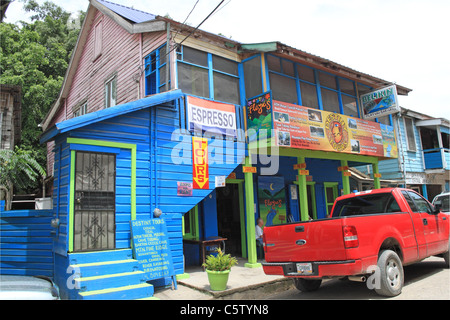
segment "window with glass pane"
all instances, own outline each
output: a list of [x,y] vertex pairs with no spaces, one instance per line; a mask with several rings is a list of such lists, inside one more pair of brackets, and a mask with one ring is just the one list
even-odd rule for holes
[[330,74],[323,72],[319,72],[319,81],[321,86],[333,89],[337,89],[336,81],[336,77]]
[[407,139],[408,150],[411,151],[416,151],[416,143],[415,139],[413,126],[413,122],[411,118],[404,118],[405,127]]
[[319,108],[318,100],[317,95],[317,90],[315,85],[307,84],[309,83],[300,82],[301,96],[302,102],[302,106],[313,108]]
[[356,96],[354,85],[354,82],[346,79],[340,78],[339,77],[339,81],[340,89],[341,93],[344,93],[349,95]]
[[278,74],[270,73],[269,77],[270,79],[271,88],[273,95],[273,99],[286,102],[296,104],[298,103],[297,96],[296,85],[294,79],[279,75]]
[[73,117],[77,117],[88,113],[87,110],[87,102],[83,103],[76,109],[75,110],[73,113]]
[[351,116],[358,117],[357,103],[355,98],[342,94],[341,95],[344,112],[345,115]]
[[238,75],[238,65],[239,64],[234,61],[230,60],[214,55],[212,56],[213,64],[213,69],[219,71],[233,75]]
[[293,77],[295,76],[294,65],[293,63],[287,60],[283,59],[281,60],[282,64],[282,70],[283,74],[285,74]]
[[261,69],[261,60],[259,56],[251,59],[244,62],[243,65],[245,80],[245,91],[247,99],[261,94],[263,90],[262,86]]
[[281,69],[280,58],[276,57],[272,55],[267,55],[267,62],[269,70],[281,73]]
[[371,88],[365,85],[359,83],[357,84],[358,92],[359,96],[369,93],[371,90]]
[[214,72],[214,100],[229,102],[235,104],[239,104],[240,100],[239,91],[239,79],[234,77],[229,76],[218,72]]
[[178,87],[185,93],[191,94],[203,97],[209,98],[209,87],[208,70],[198,67],[181,63],[178,63]]
[[[220,101],[239,104],[240,100],[239,87],[239,76],[238,63],[234,61],[205,52],[184,46],[180,50],[176,50],[178,59],[177,65],[178,79],[178,86],[183,92]],[[210,78],[211,71],[213,76]]]
[[113,77],[113,78],[107,81],[105,85],[105,108],[108,108],[116,105],[117,96],[116,91],[117,91],[116,87],[116,83],[117,83],[116,77]]
[[167,67],[168,58],[166,49],[166,45],[161,46],[161,47],[154,51],[145,58],[145,94],[148,95],[154,94],[166,91],[166,87],[168,87],[171,79],[167,79],[166,69]]
[[183,46],[182,50],[183,54],[183,61],[186,62],[206,67],[208,66],[208,60],[207,53],[202,51],[197,50],[189,47]]
[[315,83],[314,69],[301,65],[297,65],[297,69],[298,73],[300,79],[303,80],[307,81],[311,83]]
[[333,91],[323,88],[321,88],[322,100],[323,106],[323,110],[338,113],[340,113],[339,101],[337,92]]
[[389,116],[385,116],[383,117],[379,117],[377,118],[379,123],[381,123],[387,125],[391,125],[390,117]]

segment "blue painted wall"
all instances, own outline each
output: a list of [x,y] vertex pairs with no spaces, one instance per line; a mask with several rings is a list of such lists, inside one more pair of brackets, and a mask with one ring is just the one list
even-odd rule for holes
[[53,215],[52,210],[11,210],[13,211],[0,212],[0,274],[5,275],[29,275],[27,276],[41,275],[53,277],[52,231],[54,231],[50,224]]
[[[165,106],[155,106],[112,117],[108,119],[85,125],[61,135],[56,136],[54,193],[55,215],[59,218],[61,223],[57,231],[55,242],[55,251],[60,257],[55,260],[64,267],[56,268],[61,272],[66,273],[63,256],[67,256],[68,247],[69,182],[71,149],[116,153],[116,248],[130,248],[130,233],[131,207],[130,199],[131,189],[131,154],[129,149],[113,150],[114,148],[67,144],[67,137],[137,144],[136,215],[137,219],[150,219],[155,208],[162,209],[164,219],[168,221],[169,235],[175,273],[184,273],[182,233],[182,215],[204,199],[202,211],[205,217],[204,237],[217,235],[217,226],[215,189],[215,177],[219,175],[228,176],[242,161],[245,154],[245,145],[243,141],[212,136],[208,138],[210,184],[208,190],[193,190],[193,197],[177,197],[177,181],[192,182],[192,134],[186,131],[184,99],[177,99],[173,108]],[[238,112],[238,129],[243,127],[242,120]],[[62,282],[65,275],[58,275]],[[94,114],[87,115],[92,118]]]

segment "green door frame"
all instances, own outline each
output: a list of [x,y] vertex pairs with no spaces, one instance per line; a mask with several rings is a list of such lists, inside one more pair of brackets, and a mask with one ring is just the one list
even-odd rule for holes
[[[115,148],[129,149],[131,153],[131,195],[130,199],[131,205],[131,220],[136,220],[136,170],[137,148],[136,144],[122,143],[107,141],[87,139],[73,138],[69,137],[67,140],[67,144],[74,144],[95,146]],[[68,232],[68,251],[73,252],[74,243],[73,245],[74,235],[74,209],[75,187],[75,160],[76,150],[71,150],[70,161],[69,203]]]
[[[324,182],[324,192],[326,208],[327,213],[327,217],[328,217],[330,213],[328,209],[328,206],[334,204],[334,200],[338,197],[338,182]],[[333,188],[333,201],[331,202],[328,201],[327,192],[327,188]]]

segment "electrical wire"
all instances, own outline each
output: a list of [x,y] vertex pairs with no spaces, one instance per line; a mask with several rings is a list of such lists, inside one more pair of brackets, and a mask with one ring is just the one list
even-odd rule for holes
[[192,32],[178,44],[176,45],[179,46],[186,40],[205,22],[222,4],[225,0],[221,0],[221,1],[208,15],[195,29],[191,31]]
[[[221,0],[221,1],[208,15],[200,24],[196,27],[179,43],[174,45],[165,55],[165,57],[169,56],[169,54],[180,47],[184,41],[186,41],[194,32],[198,30],[200,26],[216,12],[223,3],[226,0]],[[145,72],[146,68],[146,65],[155,63],[158,59],[161,60],[161,57],[157,58],[156,56],[155,58],[145,65],[141,73],[141,75]],[[195,8],[199,0],[197,0],[197,1],[191,11],[183,23],[184,25],[185,23]],[[231,0],[230,0],[226,3],[228,4]]]

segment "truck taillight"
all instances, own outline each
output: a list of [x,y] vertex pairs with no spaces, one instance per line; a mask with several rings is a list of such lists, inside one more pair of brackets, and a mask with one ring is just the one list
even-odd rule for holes
[[357,227],[345,225],[347,226],[343,226],[343,235],[345,248],[354,248],[359,246],[358,236],[357,233],[356,228]]

